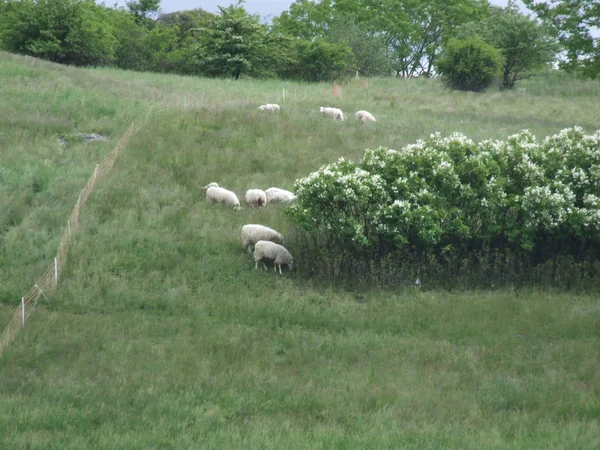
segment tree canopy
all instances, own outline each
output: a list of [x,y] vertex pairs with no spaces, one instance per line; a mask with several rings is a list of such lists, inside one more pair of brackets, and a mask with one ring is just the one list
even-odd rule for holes
[[541,20],[555,28],[559,39],[566,51],[565,59],[560,65],[568,70],[578,72],[590,78],[596,78],[600,76],[600,3],[596,0],[523,0],[524,4],[535,13]]
[[546,66],[556,59],[559,48],[557,40],[552,34],[548,26],[539,24],[537,21],[522,14],[514,3],[509,2],[507,8],[491,7],[489,16],[484,20],[477,22],[470,23],[462,27],[459,36],[477,36],[502,52],[503,62],[500,87],[505,88],[512,88],[520,80],[532,76],[535,70]]

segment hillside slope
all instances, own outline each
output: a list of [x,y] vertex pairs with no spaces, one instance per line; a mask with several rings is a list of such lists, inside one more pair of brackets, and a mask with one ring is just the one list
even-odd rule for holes
[[[360,158],[365,148],[382,145],[397,148],[440,130],[444,135],[458,130],[475,139],[501,139],[526,127],[540,138],[577,124],[592,132],[600,122],[600,92],[597,85],[556,75],[529,81],[513,92],[476,94],[447,92],[434,80],[369,80],[369,88],[346,86],[340,99],[332,98],[330,86],[247,80],[236,82],[125,72],[108,69],[75,69],[0,53],[0,208],[0,318],[8,318],[21,297],[53,257],[65,221],[93,167],[114,146],[133,118],[153,107],[151,118],[129,143],[111,173],[98,184],[83,211],[58,293],[41,305],[0,360],[0,448],[128,448],[379,448],[434,449],[595,448],[600,446],[600,305],[597,296],[526,292],[429,292],[420,290],[348,292],[314,284],[295,273],[256,272],[250,255],[241,246],[239,232],[244,223],[264,223],[287,233],[292,227],[281,208],[235,211],[205,204],[201,187],[213,180],[237,192],[240,199],[247,188],[292,187],[294,180],[339,157]],[[318,106],[337,105],[350,115],[357,109],[367,109],[377,117],[377,123],[361,127],[355,121],[333,122],[318,115]],[[62,148],[57,138],[75,132],[98,133],[108,137],[105,142],[83,143],[73,138]],[[280,102],[280,114],[265,114],[255,109],[263,102]]]

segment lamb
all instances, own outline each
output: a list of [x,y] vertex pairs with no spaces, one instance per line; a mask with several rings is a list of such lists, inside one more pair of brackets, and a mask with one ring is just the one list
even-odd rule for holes
[[219,186],[217,183],[213,182],[202,188],[203,190],[206,189],[206,201],[210,203],[221,203],[226,205],[231,206],[236,210],[241,210],[240,202],[235,193]]
[[360,110],[355,113],[355,117],[362,123],[364,124],[368,121],[376,122],[375,118],[372,114],[367,111],[363,110]]
[[269,241],[281,244],[285,243],[282,234],[273,229],[260,224],[247,224],[242,227],[242,246],[248,250],[251,254],[251,245],[255,245],[259,241]]
[[259,110],[264,111],[270,111],[270,112],[274,111],[278,111],[280,110],[280,106],[277,104],[272,104],[266,103],[268,104],[261,105],[259,108]]
[[324,116],[331,117],[335,119],[344,121],[347,118],[344,114],[340,109],[332,107],[320,107],[320,111]]
[[271,187],[265,191],[268,203],[274,202],[289,203],[296,199],[296,195],[289,191],[275,187]]
[[255,269],[259,268],[257,263],[262,262],[266,271],[268,271],[265,261],[272,261],[276,272],[278,266],[280,275],[282,274],[281,265],[287,264],[289,269],[293,270],[293,258],[289,251],[283,246],[273,242],[263,240],[259,240],[255,245],[254,257],[255,263]]
[[267,202],[267,197],[265,191],[258,189],[251,189],[246,192],[246,203],[250,206],[257,207],[266,206]]

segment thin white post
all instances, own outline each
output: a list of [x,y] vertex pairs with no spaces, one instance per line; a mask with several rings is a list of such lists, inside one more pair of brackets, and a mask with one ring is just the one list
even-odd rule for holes
[[95,168],[94,177],[95,178],[97,178],[97,176],[99,168],[99,164],[97,164]]
[[283,102],[285,102],[285,89],[282,89],[283,97]]
[[22,297],[21,305],[22,311],[22,325],[24,328],[25,324],[26,316],[25,301],[24,297]]
[[55,265],[54,272],[55,278],[55,282],[57,286],[58,284],[58,261],[56,256],[54,260]]
[[357,69],[356,74],[356,78],[358,81],[359,77],[359,72]]
[[187,110],[187,96],[184,96],[184,110]]

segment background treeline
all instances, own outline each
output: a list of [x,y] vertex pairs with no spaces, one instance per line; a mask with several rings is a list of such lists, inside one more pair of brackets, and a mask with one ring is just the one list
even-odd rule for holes
[[500,87],[510,88],[519,80],[560,60],[564,68],[594,78],[600,73],[600,49],[593,31],[600,15],[597,5],[592,1],[579,0],[545,2],[542,7],[532,0],[524,1],[538,17],[523,15],[513,3],[504,8],[493,7],[485,0],[298,0],[269,24],[261,23],[260,17],[248,13],[241,2],[212,14],[201,9],[160,14],[160,0],[143,0],[127,2],[127,8],[112,8],[97,4],[92,0],[0,0],[0,47],[9,51],[33,56],[64,64],[87,66],[112,65],[123,69],[223,77],[276,77],[309,81],[342,79],[358,71],[364,76],[430,76],[442,73],[453,78],[452,87],[480,88],[479,80],[455,83],[478,66],[492,67],[491,78],[500,80]]

